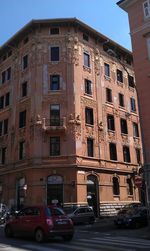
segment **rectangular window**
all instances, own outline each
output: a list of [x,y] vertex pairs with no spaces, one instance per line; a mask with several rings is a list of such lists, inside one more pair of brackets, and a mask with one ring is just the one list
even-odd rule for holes
[[27,68],[28,66],[28,55],[24,55],[26,56],[23,56],[22,63],[22,68],[23,70]]
[[21,141],[20,143],[19,141],[19,160],[21,160],[25,158],[25,141]]
[[104,70],[105,76],[110,77],[110,68],[109,64],[105,63],[104,64]]
[[84,33],[83,34],[83,40],[84,40],[88,42],[89,41],[89,37],[88,34]]
[[118,68],[117,71],[117,81],[121,82],[122,84],[123,82],[123,75],[122,70],[121,72]]
[[131,112],[136,112],[136,103],[134,98],[132,96],[130,99]]
[[3,121],[0,121],[0,136],[4,135],[3,134]]
[[8,119],[4,119],[6,120],[0,121],[0,136],[7,134],[8,134]]
[[4,147],[0,149],[0,164],[4,165],[6,162],[6,147]]
[[147,40],[147,44],[148,56],[149,61],[150,59],[150,37],[148,37]]
[[124,162],[130,163],[131,162],[130,157],[130,151],[128,146],[123,146],[123,152]]
[[108,130],[115,131],[115,127],[114,116],[109,114],[108,116],[107,114],[107,124]]
[[121,133],[125,134],[129,134],[128,133],[127,121],[125,119],[121,118],[120,121]]
[[87,154],[89,157],[93,157],[94,156],[93,145],[93,139],[89,138],[87,140]]
[[93,113],[93,109],[91,108],[86,107],[85,110],[85,120],[86,124],[94,125],[92,124],[94,124]]
[[55,61],[53,62],[58,61],[59,61],[59,47],[51,47],[51,61]]
[[27,80],[26,82],[22,83],[21,90],[21,97],[23,97],[27,96]]
[[50,34],[53,35],[58,35],[59,33],[59,28],[57,27],[54,27],[50,28]]
[[121,93],[118,94],[119,100],[119,105],[120,107],[124,107],[124,95]]
[[8,119],[5,119],[4,122],[4,135],[7,134],[8,134]]
[[106,88],[106,101],[110,103],[112,103],[112,90],[110,88]]
[[2,80],[2,85],[6,80],[6,71],[3,71],[1,75],[1,80],[2,78],[1,82]]
[[8,93],[10,92],[6,93],[5,100],[5,107],[9,106],[10,102],[10,93]]
[[10,67],[6,70],[7,80],[8,82],[11,78],[11,67]]
[[89,69],[90,65],[90,55],[88,53],[84,52],[84,66],[88,67]]
[[116,162],[117,158],[117,155],[116,144],[112,143],[109,143],[110,159],[111,160],[115,160]]
[[59,156],[60,154],[60,137],[50,137],[50,156]]
[[133,123],[133,136],[135,137],[139,137],[139,133],[138,124],[134,122]]
[[136,156],[137,164],[139,164],[140,166],[141,162],[141,152],[139,148],[137,148],[135,149],[136,153]]
[[51,90],[55,91],[60,90],[60,75],[51,75],[50,78],[50,90]]
[[4,96],[1,96],[0,99],[0,109],[3,109],[4,107]]
[[143,3],[144,19],[145,18],[149,18],[150,16],[150,1],[148,0]]
[[60,124],[60,105],[56,104],[54,104],[50,106],[50,125],[53,126],[59,126]]
[[85,93],[89,95],[92,95],[92,82],[90,80],[86,79],[85,78],[84,84],[85,82]]
[[26,110],[25,110],[19,113],[19,128],[25,127],[26,125]]
[[128,74],[128,81],[129,87],[135,88],[134,77]]
[[8,69],[2,72],[1,76],[1,80],[2,84],[5,83],[5,82],[10,80],[11,78],[11,67],[8,68]]

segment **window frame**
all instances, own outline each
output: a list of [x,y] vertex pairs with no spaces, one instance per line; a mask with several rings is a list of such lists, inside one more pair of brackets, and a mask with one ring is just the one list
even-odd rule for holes
[[90,157],[94,157],[94,142],[93,138],[87,138],[87,156]]
[[123,72],[121,70],[117,69],[116,72],[117,78],[117,82],[122,83],[122,85],[124,81],[123,80]]
[[108,63],[104,63],[104,75],[109,78],[110,78],[110,65]]
[[[60,61],[60,47],[58,46],[50,46],[50,61],[55,63]],[[53,52],[51,51],[56,49],[56,47],[58,51],[56,52]],[[56,53],[56,55],[54,54]]]
[[[50,137],[50,149],[49,153],[50,157],[60,156],[60,137],[58,136],[53,136],[55,137]],[[55,138],[55,142],[52,142],[52,140],[54,140]],[[55,149],[52,149],[53,148]]]
[[113,103],[112,94],[112,89],[111,89],[107,87],[106,88],[106,102]]
[[109,148],[110,160],[115,161],[117,161],[117,147],[116,143],[110,142],[109,144]]
[[[58,74],[51,74],[50,77],[50,90],[52,91],[56,91],[60,90],[60,75]],[[54,78],[57,78],[57,81],[54,81]],[[56,86],[57,86],[57,88],[53,88]]]
[[84,67],[89,68],[91,68],[90,55],[90,53],[84,51],[83,54],[83,63]]
[[85,78],[84,80],[84,84],[85,94],[88,95],[92,96],[92,81],[88,79]]
[[94,115],[93,108],[89,107],[85,107],[85,124],[92,126],[94,125]]
[[127,120],[123,118],[120,118],[120,124],[121,134],[126,134],[127,136],[128,132],[128,127]]
[[114,115],[110,114],[107,114],[107,125],[108,131],[116,132],[115,131],[115,119]]
[[131,163],[130,149],[130,147],[126,145],[123,145],[123,159],[125,163]]
[[123,108],[124,106],[125,108],[124,98],[124,94],[120,93],[118,93],[119,105],[119,106]]

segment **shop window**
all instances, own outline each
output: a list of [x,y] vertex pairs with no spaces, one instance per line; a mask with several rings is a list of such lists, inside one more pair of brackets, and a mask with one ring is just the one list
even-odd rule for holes
[[90,65],[90,55],[88,53],[84,52],[84,66],[88,67],[89,69]]
[[114,116],[109,114],[108,116],[107,114],[107,124],[108,130],[115,131],[115,127]]
[[120,107],[124,107],[124,95],[121,93],[118,94],[119,100],[119,105]]
[[128,146],[123,146],[123,154],[124,162],[130,163],[131,162],[130,157],[130,151]]
[[106,101],[110,103],[112,103],[112,90],[110,88],[106,88]]
[[116,162],[117,159],[117,155],[116,144],[114,143],[109,143],[110,159],[111,160],[115,160]]
[[113,195],[117,195],[116,196],[120,195],[120,190],[119,181],[118,177],[113,177]]
[[84,84],[85,82],[85,93],[89,95],[92,95],[92,82],[90,80],[86,79],[85,78]]
[[110,65],[106,63],[104,63],[104,72],[105,76],[110,77]]
[[134,122],[133,123],[133,136],[135,137],[139,137],[139,133],[138,124]]
[[55,91],[60,90],[60,75],[50,75],[50,90]]
[[93,140],[94,139],[89,138],[87,140],[87,154],[89,157],[93,157],[94,156],[94,152],[93,145],[94,147]]
[[19,143],[19,160],[21,160],[25,158],[25,141],[24,140],[20,142]]
[[57,47],[51,47],[51,57],[50,57],[52,62],[56,62],[59,61],[59,49],[61,48]]
[[133,193],[133,188],[132,179],[131,178],[127,178],[127,191],[128,195],[131,195],[132,197]]
[[118,68],[117,71],[117,81],[121,82],[122,84],[123,82],[123,75],[122,70],[121,72]]
[[94,123],[93,113],[93,109],[91,108],[86,107],[85,110],[85,120],[86,124],[93,125]]
[[50,156],[59,156],[60,154],[60,137],[50,137]]
[[126,119],[121,118],[120,120],[121,132],[121,133],[125,134],[128,134],[128,130],[127,123]]
[[26,110],[25,110],[19,113],[19,128],[25,127],[26,125]]

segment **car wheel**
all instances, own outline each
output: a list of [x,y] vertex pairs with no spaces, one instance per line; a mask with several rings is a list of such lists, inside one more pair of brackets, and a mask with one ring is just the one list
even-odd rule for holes
[[71,241],[73,237],[73,235],[65,235],[67,236],[63,236],[64,241]]
[[42,243],[43,242],[45,238],[44,233],[42,229],[37,229],[35,232],[35,239],[38,243]]
[[5,228],[5,235],[8,239],[9,238],[13,237],[13,233],[12,229],[8,224]]

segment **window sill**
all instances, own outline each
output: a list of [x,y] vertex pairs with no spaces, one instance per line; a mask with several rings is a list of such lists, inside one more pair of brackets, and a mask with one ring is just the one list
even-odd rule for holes
[[123,87],[123,82],[121,82],[117,80],[117,84],[122,87]]
[[93,98],[93,95],[92,94],[84,93],[84,95],[89,97],[92,98]]
[[104,75],[104,78],[110,82],[111,82],[111,80],[110,76]]
[[90,74],[91,72],[91,68],[87,66],[83,65],[83,69],[89,72]]
[[86,126],[94,128],[94,124],[89,124],[85,123],[85,127]]

